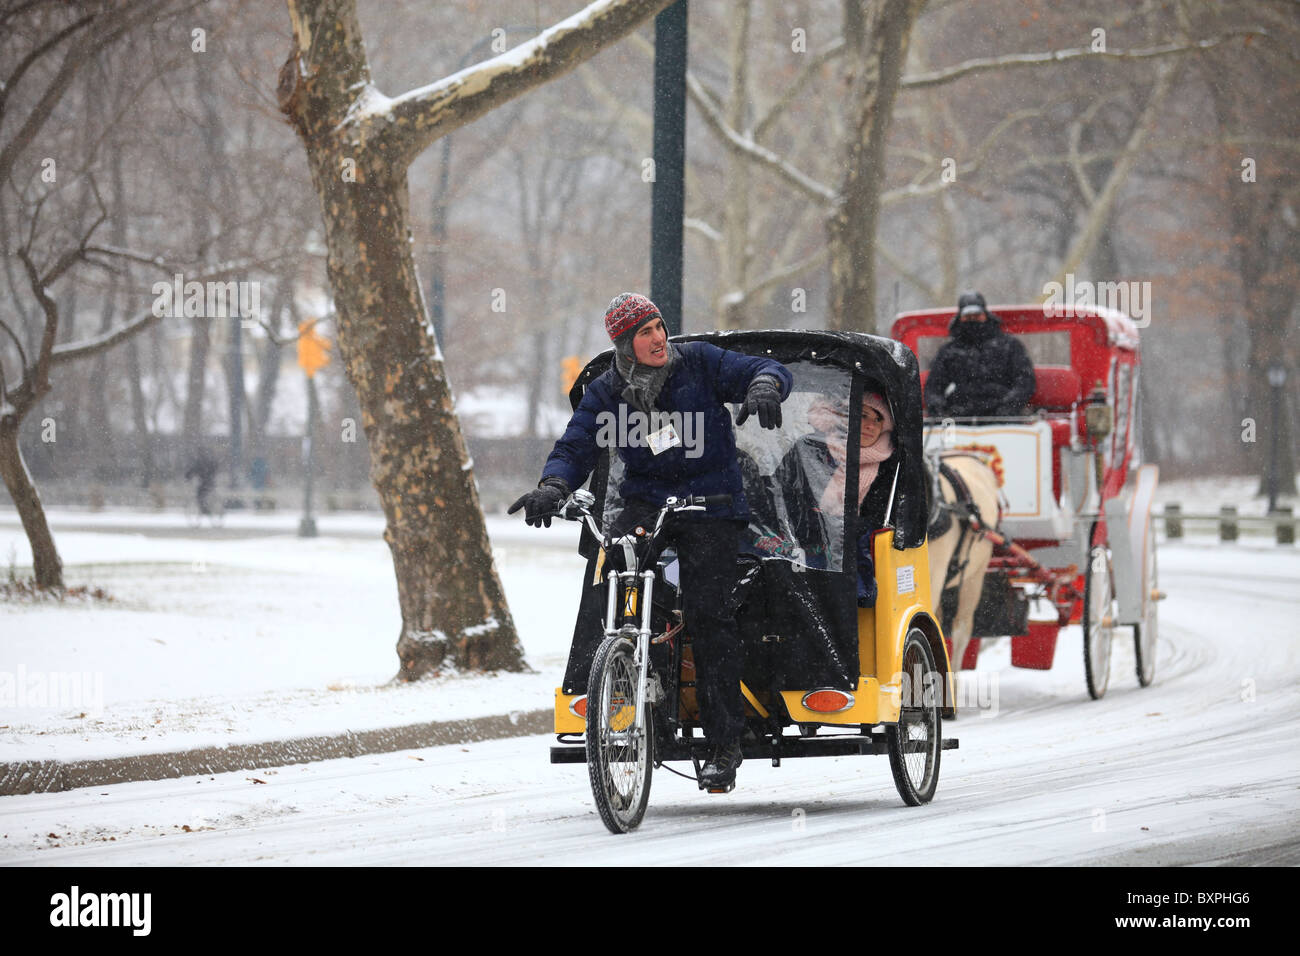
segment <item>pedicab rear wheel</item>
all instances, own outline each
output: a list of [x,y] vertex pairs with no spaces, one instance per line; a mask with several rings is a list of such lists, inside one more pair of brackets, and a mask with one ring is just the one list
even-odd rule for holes
[[1092,699],[1101,699],[1108,685],[1116,609],[1109,551],[1104,545],[1096,545],[1091,549],[1085,576],[1082,622],[1085,675],[1088,693]]
[[896,787],[903,801],[910,806],[918,806],[930,801],[936,792],[939,775],[942,746],[941,708],[944,680],[936,665],[929,643],[920,629],[911,629],[905,639],[902,658],[903,698],[898,722],[886,727],[888,753]]
[[[626,833],[638,826],[647,808],[653,765],[653,722],[649,704],[645,699],[645,689],[641,687],[633,642],[616,634],[604,640],[595,654],[588,684],[586,746],[588,770],[594,799],[602,821],[613,834]],[[637,727],[637,709],[645,709],[640,731]]]

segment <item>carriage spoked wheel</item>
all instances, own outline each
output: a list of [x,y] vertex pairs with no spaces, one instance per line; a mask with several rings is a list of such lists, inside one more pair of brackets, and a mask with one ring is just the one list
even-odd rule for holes
[[1092,699],[1100,699],[1107,689],[1117,608],[1112,575],[1109,549],[1103,545],[1095,545],[1090,552],[1085,578],[1082,621],[1084,662],[1088,693]]
[[[608,829],[615,834],[628,832],[639,824],[646,810],[651,785],[653,724],[648,701],[640,684],[634,644],[625,637],[617,635],[605,638],[595,654],[588,684],[586,744],[587,762],[593,795],[602,820]],[[637,726],[638,707],[645,711],[640,730]]]
[[902,704],[898,724],[887,725],[887,744],[892,773],[898,792],[908,806],[917,806],[931,801],[937,789],[942,745],[941,710],[945,677],[938,670],[928,641],[920,630],[912,629],[905,638],[902,661]]
[[1158,628],[1157,623],[1159,595],[1156,553],[1157,547],[1152,519],[1148,516],[1146,532],[1146,551],[1144,559],[1143,589],[1143,618],[1134,628],[1136,671],[1139,685],[1144,688],[1152,683],[1154,676]]

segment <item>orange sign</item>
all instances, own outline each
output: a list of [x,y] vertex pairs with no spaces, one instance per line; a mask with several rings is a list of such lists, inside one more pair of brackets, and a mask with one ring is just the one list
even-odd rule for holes
[[580,359],[576,354],[562,359],[563,389],[566,396],[572,388],[582,369],[582,364]]
[[330,341],[314,330],[317,319],[310,319],[299,322],[298,347],[298,362],[309,378],[322,368],[330,363],[329,351],[331,347]]

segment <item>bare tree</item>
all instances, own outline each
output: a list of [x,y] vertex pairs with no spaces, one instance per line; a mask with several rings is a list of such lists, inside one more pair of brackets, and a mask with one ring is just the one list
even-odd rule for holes
[[[93,194],[98,215],[88,227],[81,227],[79,213],[70,217],[75,236],[70,247],[61,247],[57,236],[47,241],[48,254],[37,249],[38,225],[47,200],[62,187],[54,186],[36,198],[22,191],[14,172],[22,157],[28,157],[84,66],[139,28],[158,19],[170,5],[166,0],[145,0],[131,4],[115,5],[87,2],[58,5],[19,3],[0,11],[0,41],[17,54],[0,81],[0,183],[13,187],[13,210],[6,210],[4,253],[11,300],[17,302],[21,297],[11,259],[17,259],[38,308],[30,314],[21,304],[16,307],[21,337],[7,317],[0,318],[0,474],[16,508],[32,549],[36,582],[40,587],[63,587],[62,566],[37,491],[18,445],[18,430],[24,416],[51,390],[50,375],[56,353],[68,345],[57,343],[61,332],[60,307],[52,287],[79,262],[90,261],[88,241],[108,215],[92,178],[85,181],[83,199]],[[10,247],[10,235],[24,235],[21,246]],[[5,372],[6,351],[18,367]]]
[[602,0],[514,50],[428,86],[388,99],[373,86],[353,0],[288,0],[295,42],[280,76],[280,105],[302,140],[321,205],[329,254],[328,271],[337,309],[340,352],[360,401],[371,457],[371,475],[387,519],[385,535],[394,559],[403,623],[397,646],[401,678],[416,679],[448,665],[474,669],[520,669],[522,652],[495,569],[469,460],[415,273],[408,220],[407,166],[432,142],[520,94],[572,69],[667,5],[669,0]]
[[845,32],[857,70],[849,100],[854,110],[844,159],[845,172],[828,226],[831,276],[830,327],[876,331],[876,285],[875,246],[885,174],[885,146],[911,32],[926,0],[887,0],[877,3],[861,3],[856,0],[845,0]]
[[[1300,190],[1292,171],[1300,144],[1277,142],[1275,117],[1295,115],[1300,106],[1300,83],[1295,80],[1296,61],[1300,58],[1300,31],[1294,18],[1284,16],[1276,5],[1256,0],[1237,12],[1270,21],[1271,41],[1259,44],[1250,60],[1231,60],[1219,54],[1206,57],[1199,66],[1213,106],[1213,118],[1225,166],[1236,172],[1216,194],[1226,214],[1230,268],[1239,280],[1246,358],[1244,369],[1232,363],[1240,403],[1230,424],[1233,435],[1238,432],[1237,421],[1249,418],[1260,423],[1258,440],[1242,445],[1244,456],[1260,479],[1259,495],[1269,494],[1275,454],[1278,490],[1283,495],[1297,494],[1294,401],[1283,397],[1274,409],[1268,378],[1270,367],[1281,366],[1291,397],[1297,394],[1296,322],[1300,320]],[[1290,82],[1275,83],[1273,77],[1290,75]]]

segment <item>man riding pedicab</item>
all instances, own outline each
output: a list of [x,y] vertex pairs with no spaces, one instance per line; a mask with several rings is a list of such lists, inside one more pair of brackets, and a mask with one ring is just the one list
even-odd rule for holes
[[[744,652],[731,599],[739,574],[738,555],[749,516],[728,403],[744,404],[734,424],[740,426],[752,414],[765,429],[781,427],[781,405],[794,384],[790,372],[775,360],[728,351],[705,342],[670,343],[658,308],[645,296],[626,292],[612,299],[603,319],[616,353],[613,366],[588,384],[580,403],[545,464],[538,488],[520,497],[507,512],[512,514],[523,507],[529,525],[547,524],[573,490],[582,486],[596,465],[602,444],[612,437],[625,470],[620,492],[626,507],[612,531],[614,538],[627,533],[662,507],[667,497],[731,495],[731,506],[712,506],[702,515],[682,515],[663,532],[666,541],[676,545],[683,583],[684,619],[691,628],[701,723],[713,749],[701,772],[701,783],[711,789],[730,790],[742,759],[741,738],[745,728],[745,704],[740,686]],[[642,426],[622,434],[607,424],[635,421]],[[684,416],[696,416],[703,426],[688,437]]]

